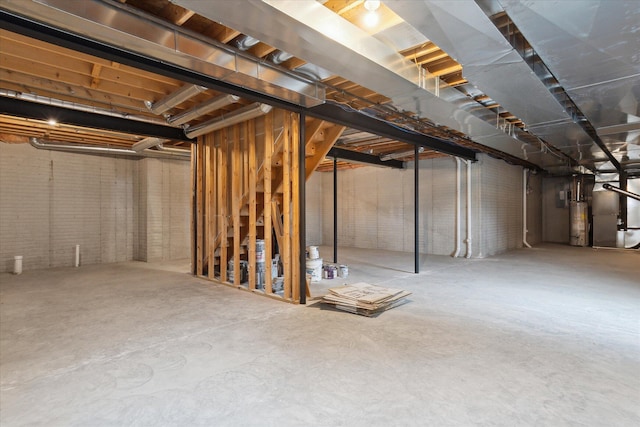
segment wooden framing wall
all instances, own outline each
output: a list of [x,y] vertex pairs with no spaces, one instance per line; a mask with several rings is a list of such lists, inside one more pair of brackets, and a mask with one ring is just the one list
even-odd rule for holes
[[[304,248],[301,244],[301,217],[304,213],[301,197],[304,182],[318,166],[345,128],[315,119],[305,119],[304,142],[300,141],[300,114],[274,109],[264,116],[222,129],[200,137],[192,149],[193,216],[192,221],[192,273],[239,288],[297,303],[301,302],[301,294],[306,288],[306,278],[301,270]],[[260,287],[257,279],[256,242],[259,238],[265,241],[265,263],[263,283]],[[283,287],[276,289],[272,280],[272,258],[279,254]],[[240,260],[248,265],[248,281],[242,282],[242,269]],[[231,260],[234,269],[228,269]]]

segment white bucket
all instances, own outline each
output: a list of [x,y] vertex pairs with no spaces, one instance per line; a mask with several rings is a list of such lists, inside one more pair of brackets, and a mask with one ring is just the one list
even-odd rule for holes
[[22,272],[22,266],[23,256],[14,256],[14,265],[13,274],[21,274]]
[[311,275],[311,282],[318,282],[322,280],[322,259],[310,259],[306,261],[306,273]]
[[348,276],[348,266],[346,265],[340,265],[338,271],[339,277],[343,278],[347,278]]
[[318,246],[309,246],[308,250],[309,258],[309,259],[314,260],[319,259],[319,253]]

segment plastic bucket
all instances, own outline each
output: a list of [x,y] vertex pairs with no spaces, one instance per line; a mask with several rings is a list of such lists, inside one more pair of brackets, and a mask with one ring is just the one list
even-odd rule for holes
[[338,271],[339,277],[343,278],[347,278],[349,273],[348,266],[346,265],[340,265]]
[[311,282],[318,282],[322,280],[322,259],[310,259],[306,261],[306,273],[311,275]]
[[317,246],[309,246],[308,251],[308,255],[309,259],[313,260],[321,258],[319,256],[319,251]]

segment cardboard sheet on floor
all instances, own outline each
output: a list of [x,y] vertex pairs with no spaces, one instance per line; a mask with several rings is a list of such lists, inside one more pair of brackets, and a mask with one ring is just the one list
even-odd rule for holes
[[407,302],[406,297],[412,293],[399,289],[383,287],[362,282],[328,289],[330,293],[322,297],[322,302],[333,306],[339,309],[353,313],[368,316],[372,316],[379,313]]

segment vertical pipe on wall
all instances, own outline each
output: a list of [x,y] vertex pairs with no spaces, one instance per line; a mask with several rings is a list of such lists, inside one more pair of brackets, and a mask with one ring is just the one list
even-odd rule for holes
[[299,182],[298,190],[299,194],[299,231],[299,256],[300,284],[300,304],[306,304],[306,256],[304,248],[306,247],[306,187],[306,170],[305,166],[306,156],[305,143],[306,139],[305,130],[305,124],[306,114],[301,111],[299,119],[299,136],[298,141],[299,145],[298,156],[298,161],[299,165],[297,178]]
[[333,162],[333,262],[336,263],[338,262],[337,224],[338,219],[337,208],[337,157],[334,157]]
[[[619,194],[619,211],[620,223],[619,230],[627,230],[628,214],[628,197],[622,194]],[[628,180],[628,175],[626,171],[621,171],[619,175],[619,179],[620,189],[627,192]]]
[[461,220],[460,216],[460,212],[461,182],[461,161],[459,157],[455,157],[456,167],[456,194],[455,207],[456,211],[455,216],[455,250],[451,257],[459,257],[461,247],[460,242],[460,224]]
[[471,161],[467,159],[466,164],[467,165],[466,172],[466,177],[467,181],[466,186],[466,216],[467,236],[465,240],[467,247],[466,258],[471,258],[472,254],[472,244],[471,213]]
[[527,248],[531,248],[531,245],[527,241],[527,235],[528,231],[527,222],[527,178],[528,172],[526,168],[523,168],[523,190],[522,194],[523,200],[523,230],[522,228],[523,236],[523,243]]
[[74,265],[75,267],[79,267],[80,265],[80,245],[75,245],[75,261]]
[[414,147],[414,271],[417,275],[420,271],[419,236],[419,148],[417,144]]

